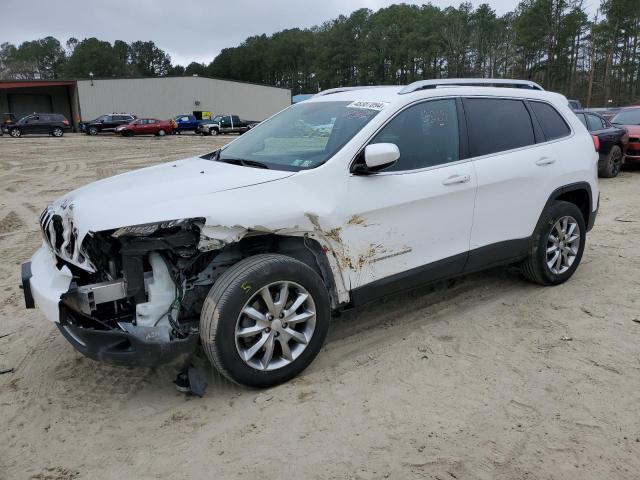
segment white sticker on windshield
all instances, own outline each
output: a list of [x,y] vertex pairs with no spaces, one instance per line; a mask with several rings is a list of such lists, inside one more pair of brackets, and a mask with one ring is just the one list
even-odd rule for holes
[[355,101],[348,105],[347,104],[347,108],[356,108],[372,110],[380,111],[385,108],[386,105],[388,105],[388,102],[382,102],[360,101]]

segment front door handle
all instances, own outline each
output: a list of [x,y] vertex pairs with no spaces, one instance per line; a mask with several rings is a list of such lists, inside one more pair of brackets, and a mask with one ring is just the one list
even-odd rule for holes
[[443,181],[442,184],[445,185],[450,185],[466,183],[470,181],[471,177],[470,175],[453,175]]
[[540,159],[536,161],[536,165],[541,166],[551,165],[552,164],[556,162],[556,159],[551,157],[541,157]]

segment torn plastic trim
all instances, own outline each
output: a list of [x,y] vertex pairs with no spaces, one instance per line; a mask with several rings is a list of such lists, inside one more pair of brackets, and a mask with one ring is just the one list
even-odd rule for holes
[[249,231],[248,229],[240,226],[227,227],[220,225],[209,225],[205,224],[200,226],[200,238],[197,247],[198,251],[205,252],[220,249],[227,245],[240,241]]

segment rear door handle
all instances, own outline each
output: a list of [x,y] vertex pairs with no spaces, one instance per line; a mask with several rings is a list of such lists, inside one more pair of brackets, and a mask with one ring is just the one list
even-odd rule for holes
[[471,177],[470,175],[453,175],[443,181],[442,184],[445,185],[450,185],[466,183],[470,181]]
[[550,165],[556,162],[556,160],[555,158],[547,157],[541,157],[540,159],[536,161],[536,165],[541,166]]

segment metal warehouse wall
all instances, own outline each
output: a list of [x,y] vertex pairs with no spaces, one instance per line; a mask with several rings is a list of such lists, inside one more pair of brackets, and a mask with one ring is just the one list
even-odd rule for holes
[[250,120],[262,120],[291,104],[291,91],[285,89],[200,77],[167,77],[161,78],[92,80],[82,80],[77,82],[80,110],[83,120],[92,119],[104,113],[119,112],[131,113],[141,117],[151,117],[166,119],[179,114],[190,113],[195,110],[210,111],[214,114],[237,114],[242,118]]

